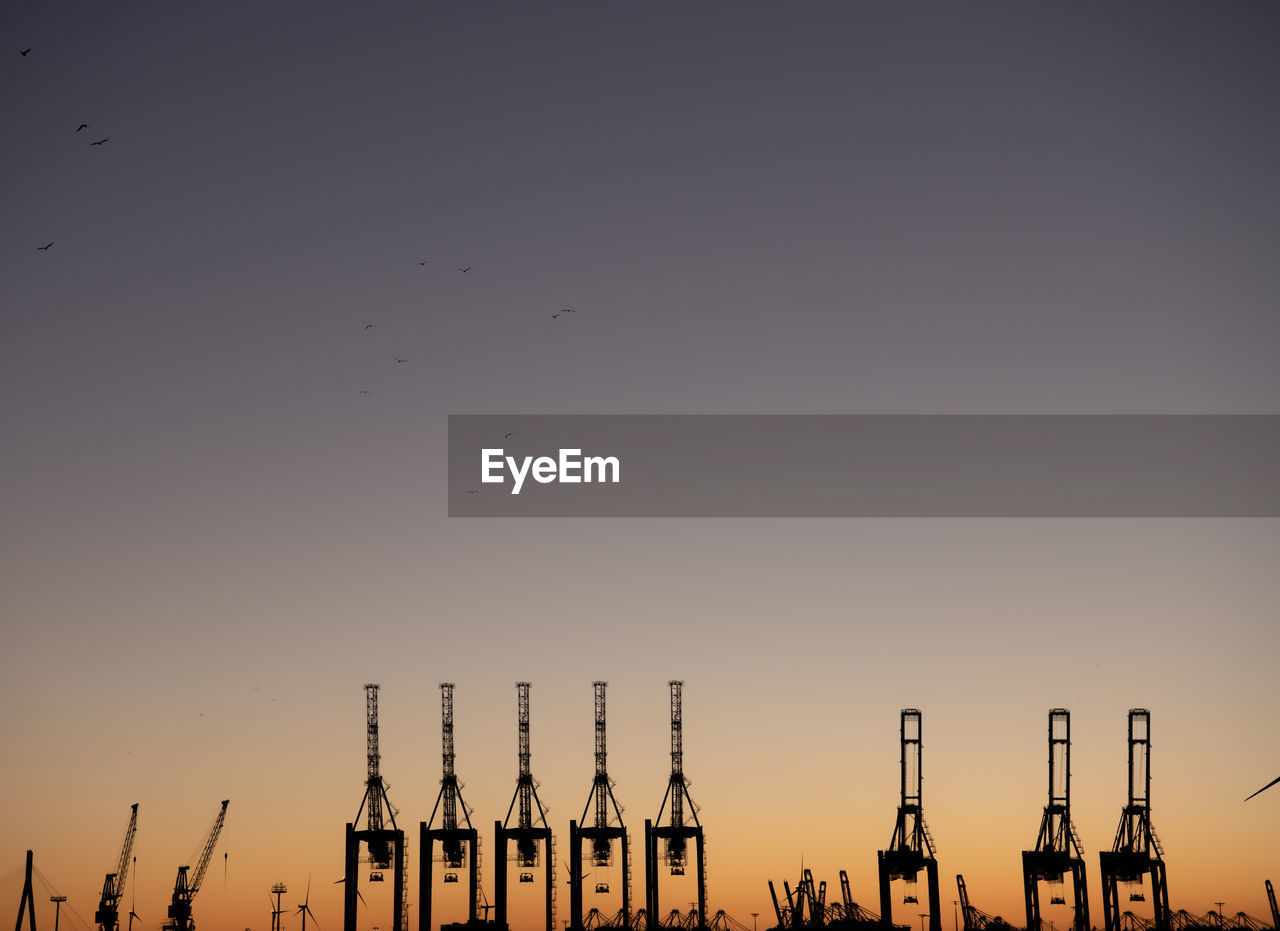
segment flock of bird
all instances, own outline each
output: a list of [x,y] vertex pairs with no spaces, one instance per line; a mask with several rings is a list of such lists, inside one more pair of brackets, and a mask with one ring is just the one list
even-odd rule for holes
[[[556,319],[564,314],[577,314],[577,309],[564,307],[550,314],[551,319]],[[465,274],[469,273],[474,266],[455,266],[458,272]],[[362,329],[366,332],[377,327],[376,323],[371,322],[363,325]],[[401,364],[409,362],[407,358],[393,356],[394,363]],[[431,264],[431,260],[425,259],[417,262],[418,267],[424,267]],[[370,391],[366,388],[361,388],[360,395],[369,395]],[[474,494],[474,491],[468,491],[467,494]]]
[[[88,144],[90,147],[101,146],[110,141],[110,137],[104,137]],[[48,252],[54,244],[55,241],[51,241],[44,245],[36,247],[38,251]],[[91,124],[82,121],[78,126],[74,132],[79,133],[87,128],[91,128]],[[20,56],[27,58],[33,49],[29,47],[19,51]]]
[[[576,309],[570,308],[563,308],[550,314],[552,319],[556,319],[562,315],[577,313]],[[92,147],[99,147],[110,141],[110,137],[104,137],[88,144]],[[49,252],[56,241],[50,241],[44,245],[37,246],[37,251]],[[93,126],[89,122],[81,122],[74,131],[77,134]],[[455,266],[460,273],[467,274],[472,270],[473,266]],[[398,365],[408,363],[409,359],[393,356],[394,363]],[[33,49],[29,47],[18,51],[20,55],[26,59]],[[417,262],[418,266],[424,267],[430,264],[429,258]],[[366,331],[374,329],[377,324],[369,323],[362,328]],[[361,388],[360,395],[369,395],[370,391],[366,388]]]

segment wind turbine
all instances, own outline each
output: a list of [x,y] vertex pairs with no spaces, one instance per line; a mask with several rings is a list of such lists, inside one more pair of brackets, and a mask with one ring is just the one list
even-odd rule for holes
[[134,919],[137,918],[141,924],[141,918],[137,915],[135,910],[136,902],[136,887],[137,881],[136,860],[136,856],[133,857],[134,875],[134,885],[132,890],[132,894],[130,910],[128,914],[128,931],[132,931],[132,924]]
[[309,893],[310,877],[309,875],[306,895],[303,902],[297,909],[297,914],[302,914],[302,931],[306,931],[306,924],[307,916],[310,915],[318,930],[318,922],[309,908]]
[[[357,896],[360,904],[367,905],[365,901],[361,892],[357,888]],[[334,881],[334,884],[344,884],[346,880],[344,876],[344,878]],[[314,915],[313,918],[314,921]]]
[[1280,782],[1280,776],[1261,788],[1244,800],[1247,801],[1257,795]]

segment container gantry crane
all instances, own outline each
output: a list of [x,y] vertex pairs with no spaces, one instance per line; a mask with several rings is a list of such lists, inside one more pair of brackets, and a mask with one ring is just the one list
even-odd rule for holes
[[[441,845],[441,861],[445,870],[444,879],[445,883],[457,881],[456,870],[468,866],[468,924],[476,924],[480,905],[479,838],[477,830],[472,826],[455,769],[453,702],[454,683],[441,683],[442,717],[442,769],[441,788],[429,820],[420,824],[421,865],[419,873],[419,891],[421,904],[419,916],[420,931],[430,931],[432,923],[434,845],[437,840]],[[434,827],[437,813],[441,814],[441,826]],[[466,826],[460,826],[459,811]]]
[[162,925],[163,931],[194,931],[195,925],[192,919],[192,903],[201,885],[224,823],[229,800],[223,800],[205,841],[193,872],[189,864],[178,867],[171,903],[168,909],[168,922]]
[[[596,867],[609,867],[612,862],[612,847],[615,840],[620,841],[620,855],[623,886],[621,892],[622,903],[620,915],[624,924],[630,924],[630,900],[631,882],[628,833],[612,790],[613,785],[606,768],[606,681],[594,681],[595,771],[593,783],[580,821],[570,821],[570,929],[584,928],[583,899],[582,845],[585,839],[591,842],[590,863]],[[609,893],[608,883],[596,882],[596,893]],[[594,816],[589,824],[588,815],[593,812]]]
[[[914,884],[919,871],[925,870],[927,875],[929,906],[929,931],[941,931],[941,915],[938,880],[938,866],[932,839],[924,819],[922,805],[922,715],[918,709],[903,709],[900,718],[900,745],[901,749],[900,800],[893,835],[888,849],[878,851],[878,866],[880,890],[881,920],[886,927],[892,927],[891,880],[900,879]],[[916,901],[913,895],[906,901]]]
[[[1073,931],[1090,931],[1086,873],[1082,845],[1071,818],[1070,807],[1070,711],[1057,707],[1049,711],[1048,730],[1048,802],[1044,810],[1035,849],[1023,851],[1024,896],[1028,931],[1041,931],[1041,917],[1039,883],[1044,880],[1055,887],[1060,886],[1067,871],[1072,877],[1074,904]],[[1058,895],[1051,898],[1051,904],[1065,904],[1065,897]]]
[[[538,843],[545,845],[545,860],[542,864],[545,882],[545,931],[553,931],[555,922],[554,851],[552,832],[546,821],[546,812],[537,795],[537,785],[531,774],[530,724],[529,711],[530,682],[517,682],[518,739],[518,775],[516,788],[505,822],[495,822],[495,833],[497,838],[495,893],[495,922],[501,931],[507,929],[507,858],[508,839],[516,840],[515,860],[521,869],[518,881],[531,884],[535,879],[529,869],[539,865]],[[517,816],[516,825],[511,825],[513,811]]]
[[[1140,884],[1146,874],[1150,874],[1153,903],[1153,931],[1171,931],[1171,920],[1163,849],[1152,825],[1150,811],[1150,712],[1145,709],[1130,709],[1128,716],[1128,801],[1122,813],[1112,850],[1099,854],[1105,915],[1105,931],[1119,931],[1122,917],[1118,887],[1119,883]],[[1141,893],[1133,892],[1130,901],[1141,901]]]
[[[645,821],[646,904],[645,909],[651,931],[660,925],[658,867],[658,841],[665,841],[664,863],[672,875],[684,875],[687,861],[687,840],[694,839],[696,852],[697,915],[705,925],[706,903],[705,835],[697,816],[697,808],[688,792],[688,782],[683,772],[682,733],[682,681],[671,680],[669,684],[671,720],[671,773],[657,819]],[[687,799],[692,825],[685,824],[685,803]],[[668,824],[661,823],[670,801]]]
[[131,852],[135,835],[138,804],[134,803],[131,808],[131,815],[126,829],[116,872],[105,875],[100,901],[94,917],[100,931],[118,931],[119,925],[118,906],[126,884]]
[[[395,811],[386,794],[386,787],[380,773],[380,754],[378,712],[378,684],[365,684],[366,704],[367,768],[366,789],[354,821],[345,826],[344,931],[356,931],[356,910],[359,893],[359,849],[362,842],[367,845],[371,869],[370,882],[382,882],[382,871],[393,865],[393,931],[406,931],[405,862],[404,832],[396,827]],[[361,815],[367,810],[366,828],[357,830]]]

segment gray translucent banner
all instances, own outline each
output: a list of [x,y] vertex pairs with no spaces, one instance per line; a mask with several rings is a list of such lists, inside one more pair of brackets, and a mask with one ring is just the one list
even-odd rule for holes
[[1280,415],[450,415],[449,420],[449,515],[462,517],[1280,517]]

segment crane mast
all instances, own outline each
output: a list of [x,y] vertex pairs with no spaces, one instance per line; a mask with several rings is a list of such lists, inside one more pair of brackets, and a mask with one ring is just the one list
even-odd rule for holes
[[168,911],[169,921],[161,926],[166,931],[194,931],[191,908],[194,899],[201,885],[224,823],[229,800],[223,800],[206,839],[193,874],[189,865],[180,866],[176,877],[172,900]]
[[[368,805],[367,829],[373,836],[368,843],[370,865],[378,871],[390,867],[392,858],[391,843],[379,836],[384,830],[384,809],[383,804],[386,800],[386,787],[380,774],[380,757],[378,711],[378,684],[366,684],[367,760],[366,791],[361,804],[361,810]],[[387,801],[387,814],[391,819],[392,830],[396,828],[393,810]],[[359,821],[361,811],[358,811],[355,821]]]
[[126,884],[130,856],[136,830],[136,819],[138,804],[134,803],[131,808],[131,813],[123,841],[117,871],[106,874],[95,919],[100,931],[118,931],[119,923],[118,906]]
[[670,817],[669,826],[673,833],[666,838],[665,861],[675,875],[682,873],[686,858],[686,835],[684,831],[685,799],[689,800],[690,814],[695,826],[699,826],[696,807],[688,793],[688,784],[683,772],[682,721],[682,682],[673,680],[669,683],[670,693],[671,739],[671,771],[667,790],[657,821],[661,822],[663,810],[670,801]]
[[529,710],[530,682],[517,682],[518,732],[518,776],[516,792],[508,811],[504,828],[509,824],[512,812],[518,804],[517,823],[517,862],[520,867],[529,867],[537,865],[537,839],[530,833],[535,827],[533,813],[536,806],[539,826],[546,828],[545,813],[537,794],[531,771],[530,722]]
[[[588,824],[588,813],[594,808],[593,828],[597,833],[592,838],[592,863],[597,866],[609,866],[611,861],[611,838],[607,832],[614,818],[621,825],[621,811],[612,792],[612,783],[607,773],[606,726],[606,681],[595,681],[593,685],[594,696],[595,772],[592,788],[582,816],[582,825]],[[613,816],[609,815],[611,805],[613,810]]]

